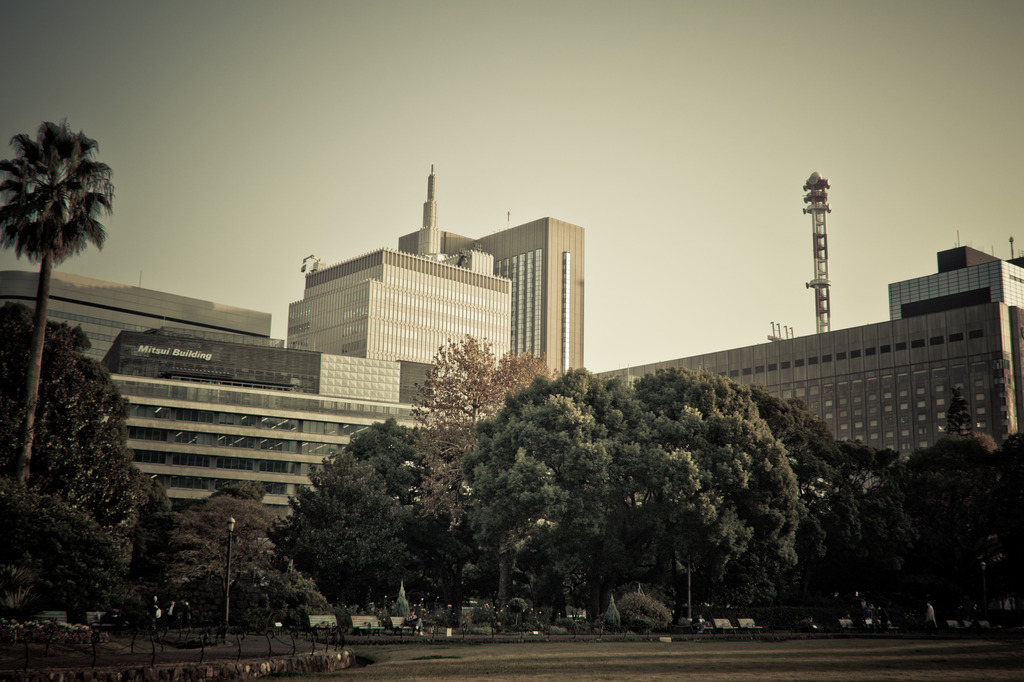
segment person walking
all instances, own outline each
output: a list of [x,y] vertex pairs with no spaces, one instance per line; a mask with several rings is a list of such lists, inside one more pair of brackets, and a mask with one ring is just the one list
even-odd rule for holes
[[934,634],[937,630],[937,623],[934,609],[932,604],[930,601],[926,601],[925,614],[924,614],[926,630],[929,635]]

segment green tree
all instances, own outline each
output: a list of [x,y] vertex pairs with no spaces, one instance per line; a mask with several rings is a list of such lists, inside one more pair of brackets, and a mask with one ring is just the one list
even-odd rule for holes
[[34,575],[33,591],[42,598],[39,607],[64,610],[81,619],[86,611],[103,610],[123,604],[126,597],[127,556],[122,546],[87,513],[69,507],[61,498],[24,489],[20,483],[10,478],[1,478],[0,484],[0,564],[17,566]]
[[999,532],[1004,515],[1014,512],[1002,506],[996,494],[1003,486],[1006,465],[1012,463],[1004,452],[992,452],[990,443],[972,435],[943,437],[930,447],[917,450],[908,461],[908,487],[906,506],[920,534],[908,561],[907,574],[920,592],[926,592],[952,606],[964,601],[979,601],[979,568],[981,561],[992,563],[995,558],[1004,556],[1005,548]]
[[271,545],[267,537],[271,522],[269,513],[259,498],[254,500],[246,487],[240,496],[223,489],[181,512],[177,525],[170,535],[170,547],[173,561],[167,568],[167,575],[172,584],[179,585],[194,581],[208,580],[223,583],[223,571],[228,535],[228,519],[235,519],[232,537],[232,576],[247,574],[257,578],[271,567]]
[[946,413],[946,433],[949,435],[963,435],[972,432],[972,418],[960,387],[953,387],[949,407]]
[[[506,557],[530,546],[543,546],[545,570],[557,575],[559,584],[576,584],[582,592],[574,597],[584,600],[591,615],[602,613],[612,588],[650,566],[649,554],[659,536],[646,522],[651,514],[644,508],[655,500],[651,470],[659,463],[649,447],[636,441],[642,438],[643,415],[630,389],[617,381],[607,382],[583,370],[573,370],[550,382],[539,381],[511,396],[495,418],[480,425],[480,447],[466,458],[467,480],[474,493],[473,522],[483,543],[499,546]],[[508,591],[510,560],[503,557],[498,586],[502,596]]]
[[[36,412],[32,488],[40,493],[57,495],[72,507],[90,514],[101,525],[127,541],[136,521],[138,507],[144,503],[147,487],[146,479],[132,463],[126,434],[127,404],[103,367],[83,354],[89,343],[79,328],[50,323],[47,327],[45,357],[41,369],[42,380]],[[7,379],[0,384],[0,463],[8,472],[17,455],[23,413],[19,388],[25,375],[32,331],[29,311],[25,306],[7,303],[0,310],[0,372]]]
[[676,507],[689,510],[684,517],[669,521],[679,557],[691,558],[698,571],[696,579],[705,600],[715,599],[735,603],[765,602],[774,599],[781,576],[796,563],[795,536],[801,512],[796,481],[783,444],[777,440],[761,416],[748,388],[705,372],[671,369],[643,377],[634,385],[639,400],[651,414],[651,437],[668,453],[689,460],[699,473],[697,492]]
[[357,461],[348,449],[324,460],[322,467],[311,473],[312,487],[301,489],[291,501],[291,514],[274,525],[270,534],[279,556],[312,577],[323,594],[334,603],[345,604],[353,598],[386,593],[388,585],[393,585],[404,556],[397,513],[398,504],[387,492],[384,484],[371,466]]
[[91,243],[101,248],[105,239],[105,230],[97,218],[111,210],[113,195],[110,167],[93,159],[98,144],[80,132],[75,134],[63,120],[59,125],[48,121],[41,124],[34,139],[25,133],[14,136],[10,142],[18,154],[15,158],[0,161],[0,190],[5,202],[0,208],[0,245],[41,264],[40,268],[28,364],[25,374],[21,438],[14,468],[14,477],[26,485],[30,477],[35,420],[42,364],[50,282],[52,269],[68,258],[82,251]]

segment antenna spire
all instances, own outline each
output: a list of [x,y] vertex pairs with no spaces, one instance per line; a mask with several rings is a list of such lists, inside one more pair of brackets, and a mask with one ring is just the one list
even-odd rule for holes
[[830,188],[829,181],[814,171],[803,187],[807,193],[802,200],[809,205],[803,209],[803,214],[812,214],[812,232],[814,259],[814,278],[806,284],[806,288],[813,288],[815,292],[816,333],[830,332],[830,282],[828,272],[828,260],[826,222],[825,216],[832,211],[827,203],[828,195],[826,190]]

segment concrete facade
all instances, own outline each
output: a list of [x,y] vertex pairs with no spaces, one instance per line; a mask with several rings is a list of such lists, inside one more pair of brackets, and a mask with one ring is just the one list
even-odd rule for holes
[[[1024,309],[1002,299],[1016,300],[1008,287],[995,294],[997,282],[1024,282],[1024,269],[1012,261],[964,259],[964,267],[890,286],[891,301],[900,314],[890,321],[605,372],[600,375],[630,380],[671,367],[700,368],[745,384],[759,384],[783,399],[799,398],[824,420],[838,439],[860,441],[874,447],[895,449],[905,456],[917,448],[929,446],[945,433],[946,415],[954,387],[960,389],[973,418],[975,431],[990,435],[998,444],[1019,428],[1024,399]],[[975,284],[951,293],[948,288],[950,278]],[[986,302],[964,305],[980,298]]]

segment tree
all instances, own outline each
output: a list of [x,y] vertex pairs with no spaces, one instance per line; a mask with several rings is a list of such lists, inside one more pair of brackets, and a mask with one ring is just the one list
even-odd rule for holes
[[420,428],[418,443],[425,469],[423,499],[426,510],[436,516],[448,516],[453,526],[459,523],[465,510],[465,497],[462,485],[461,458],[473,449],[477,441],[476,426],[481,420],[491,417],[503,406],[506,395],[530,384],[537,376],[549,378],[551,373],[544,360],[529,353],[517,355],[510,352],[496,359],[491,343],[467,336],[458,341],[451,341],[439,348],[412,410],[412,415]]
[[113,189],[110,167],[93,159],[98,144],[80,132],[73,134],[66,122],[57,123],[45,122],[39,126],[35,140],[26,134],[15,135],[10,142],[19,155],[12,159],[0,161],[0,191],[6,202],[0,209],[0,246],[14,249],[19,259],[24,253],[30,260],[40,262],[40,267],[28,366],[25,376],[21,442],[15,462],[14,477],[26,486],[30,476],[35,420],[43,353],[51,270],[69,257],[82,251],[91,243],[102,249],[106,232],[97,217],[112,210]]
[[82,618],[86,611],[107,609],[123,604],[126,592],[127,555],[120,544],[87,513],[70,507],[58,497],[25,490],[19,482],[4,477],[0,484],[0,564],[17,566],[34,576],[33,591],[42,598],[39,607],[66,610]]
[[[425,548],[433,555],[446,602],[455,605],[461,604],[463,568],[474,552],[465,543],[470,534],[465,524],[465,515],[470,493],[464,484],[463,458],[474,449],[477,441],[477,425],[483,420],[494,415],[503,405],[507,395],[528,385],[537,377],[550,378],[551,371],[542,359],[527,353],[518,355],[510,352],[497,359],[490,343],[467,336],[441,346],[413,407],[413,416],[419,426],[417,444],[423,467],[421,503],[423,513],[447,521],[448,531],[445,541],[437,543],[438,552]],[[433,525],[424,518],[424,525]]]
[[681,557],[692,557],[705,598],[737,603],[764,602],[774,599],[781,576],[796,563],[795,536],[800,516],[797,483],[784,448],[761,417],[748,388],[709,373],[675,368],[642,377],[635,385],[637,397],[653,417],[650,422],[651,438],[671,455],[691,461],[700,477],[693,495],[668,508],[687,510],[684,517],[672,518],[666,526],[672,530],[675,548]]
[[998,497],[1007,473],[1013,474],[1014,461],[1007,453],[991,451],[989,443],[972,435],[942,437],[934,445],[916,451],[907,462],[908,476],[907,509],[919,531],[919,536],[910,555],[907,572],[917,583],[917,588],[947,602],[949,606],[964,600],[980,601],[974,589],[981,561],[992,563],[1003,557],[1007,549],[1000,534],[1005,516],[1016,514],[1015,509],[1003,507]]
[[946,433],[949,435],[963,435],[972,432],[972,418],[968,409],[967,403],[962,394],[962,389],[959,387],[953,387],[949,408],[946,414]]
[[[128,407],[106,370],[83,353],[89,343],[80,329],[50,322],[47,326],[45,355],[40,374],[42,379],[36,411],[32,488],[40,493],[56,495],[72,507],[90,514],[99,524],[124,539],[128,538],[136,521],[138,508],[145,502],[147,480],[132,463],[127,441],[126,425]],[[28,307],[6,303],[0,310],[0,372],[5,379],[0,385],[0,466],[8,472],[18,450],[23,413],[19,388],[26,373],[32,327]]]
[[358,462],[347,449],[324,460],[323,466],[311,474],[312,488],[302,488],[291,501],[291,514],[275,524],[270,534],[282,559],[293,561],[295,567],[311,576],[324,596],[335,603],[348,603],[354,595],[360,597],[386,590],[388,585],[393,585],[403,557],[396,501],[387,494],[383,482],[371,466]]
[[513,555],[532,544],[543,546],[545,571],[557,574],[559,584],[577,585],[591,615],[601,614],[614,587],[651,567],[650,552],[660,538],[660,523],[651,510],[660,509],[658,484],[670,467],[644,439],[644,415],[631,390],[619,381],[605,381],[584,370],[573,370],[550,382],[539,381],[508,398],[506,405],[493,419],[480,424],[480,447],[466,458],[465,468],[475,501],[470,517],[483,543],[500,547],[499,600],[509,589]]
[[270,568],[271,546],[267,536],[271,521],[267,510],[261,501],[245,493],[237,496],[221,490],[180,513],[177,527],[172,531],[170,539],[173,561],[167,570],[168,577],[174,585],[193,581],[210,580],[223,581],[222,574],[228,534],[227,523],[229,518],[235,519],[233,536],[231,569],[234,575],[245,574],[256,576]]

